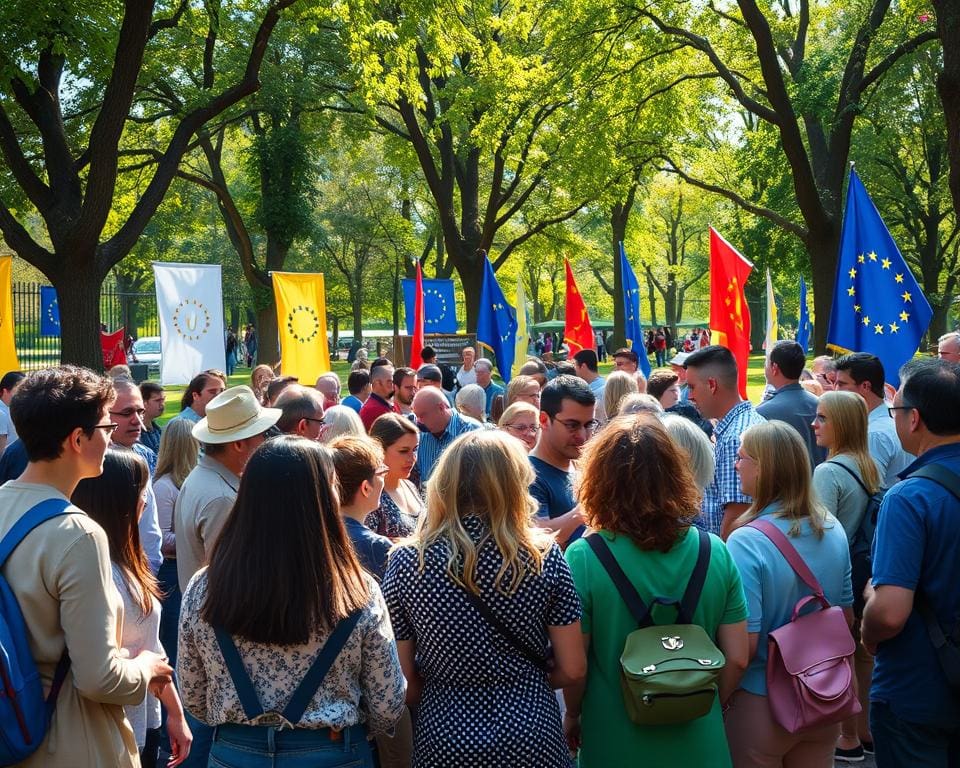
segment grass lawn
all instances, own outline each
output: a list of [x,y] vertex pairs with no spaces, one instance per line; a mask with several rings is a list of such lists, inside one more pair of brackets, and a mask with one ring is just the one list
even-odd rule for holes
[[[763,370],[764,362],[764,356],[760,354],[751,356],[748,371],[748,394],[751,401],[755,403],[759,403],[765,383]],[[168,386],[164,388],[168,394],[164,413],[161,419],[161,423],[174,416],[180,411],[180,399],[185,387],[181,386]],[[228,378],[230,386],[245,384],[250,385],[250,369],[243,367],[238,367],[233,375]],[[345,394],[346,379],[350,370],[350,365],[345,361],[338,361],[333,363],[333,369],[339,376],[344,386]],[[604,376],[614,368],[612,363],[600,363],[600,371]]]

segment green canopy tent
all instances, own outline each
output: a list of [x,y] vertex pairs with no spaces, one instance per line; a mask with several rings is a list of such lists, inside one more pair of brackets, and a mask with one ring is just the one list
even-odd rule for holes
[[[562,332],[565,327],[565,321],[561,320],[550,320],[531,325],[530,329],[537,332]],[[613,322],[600,320],[591,320],[591,325],[594,330],[612,330],[614,326]]]

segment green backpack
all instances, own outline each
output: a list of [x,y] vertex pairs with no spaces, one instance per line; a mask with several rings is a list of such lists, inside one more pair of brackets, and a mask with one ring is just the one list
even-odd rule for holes
[[[607,572],[640,628],[627,635],[621,658],[621,686],[626,710],[631,720],[639,725],[658,725],[685,722],[704,716],[711,710],[715,700],[719,675],[725,664],[725,658],[702,627],[691,622],[703,588],[710,560],[711,546],[709,535],[700,530],[698,558],[681,601],[658,597],[648,607],[615,559],[605,540],[598,534],[587,535],[586,540]],[[655,625],[650,612],[655,604],[676,606],[678,615],[676,624]]]

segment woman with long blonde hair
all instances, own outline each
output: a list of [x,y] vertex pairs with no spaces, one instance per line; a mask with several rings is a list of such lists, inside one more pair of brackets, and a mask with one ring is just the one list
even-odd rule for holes
[[737,522],[739,526],[729,536],[727,545],[741,573],[747,602],[750,661],[739,687],[729,701],[725,724],[734,766],[797,765],[806,768],[833,768],[834,749],[840,728],[839,722],[790,734],[773,719],[767,698],[767,642],[769,633],[790,622],[796,603],[812,593],[764,532],[745,524],[759,518],[780,529],[820,584],[829,604],[843,607],[848,622],[853,621],[851,571],[848,541],[838,520],[818,503],[812,487],[809,452],[798,432],[785,422],[774,420],[751,426],[742,435],[735,466],[744,492],[754,501]]
[[[863,519],[869,497],[880,489],[880,472],[868,449],[868,407],[862,396],[856,393],[838,390],[826,392],[819,399],[813,426],[817,445],[828,449],[828,458],[814,469],[813,484],[820,501],[839,521],[851,542]],[[864,756],[864,744],[873,745],[869,725],[869,694],[873,665],[873,659],[858,642],[855,660],[857,689],[862,709],[861,714],[842,722],[835,755],[839,760],[856,761]],[[859,617],[864,603],[854,589],[854,612]],[[868,574],[862,574],[855,582],[862,582]],[[853,635],[859,641],[859,631]]]
[[623,371],[614,371],[607,377],[603,392],[604,413],[608,419],[613,419],[619,412],[619,405],[627,395],[639,393],[636,376]]
[[[587,666],[580,634],[580,605],[568,568],[555,541],[532,523],[538,506],[527,490],[535,477],[520,442],[497,430],[477,430],[460,437],[442,454],[427,484],[427,515],[415,537],[402,543],[391,555],[383,586],[408,687],[407,704],[419,706],[416,726],[414,764],[420,768],[460,765],[515,765],[565,768],[570,764],[562,734],[559,707],[552,689],[580,682]],[[547,660],[548,639],[553,645],[552,667]]]

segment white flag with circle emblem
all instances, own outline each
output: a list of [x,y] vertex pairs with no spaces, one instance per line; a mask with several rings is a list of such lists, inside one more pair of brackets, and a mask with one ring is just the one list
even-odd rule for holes
[[200,372],[213,368],[225,370],[225,338],[222,295],[221,265],[153,263],[161,338],[161,355],[160,376],[162,384],[186,384]]

